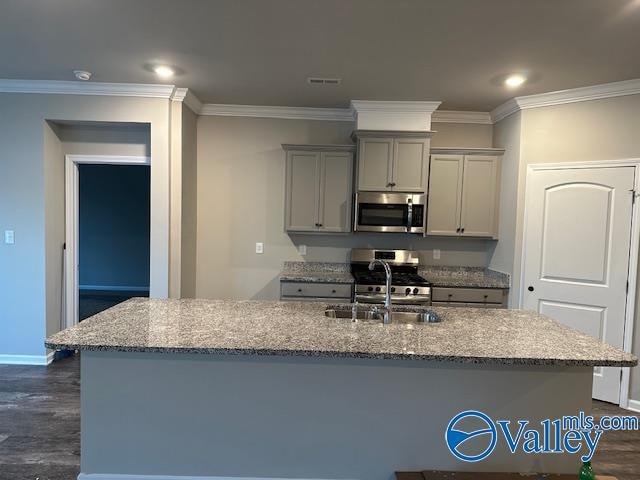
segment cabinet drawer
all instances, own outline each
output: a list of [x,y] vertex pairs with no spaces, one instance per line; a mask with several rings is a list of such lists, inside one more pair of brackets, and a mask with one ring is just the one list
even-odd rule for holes
[[502,304],[505,297],[505,293],[503,289],[487,289],[465,288],[438,288],[434,287],[432,293],[432,298],[434,302],[460,302],[483,303],[491,303]]
[[499,309],[506,308],[505,304],[499,303],[476,303],[454,302],[435,302],[431,302],[433,307],[455,307],[464,308],[462,307],[471,308],[492,308]]
[[281,282],[281,297],[313,297],[351,299],[352,284],[318,283],[286,282]]

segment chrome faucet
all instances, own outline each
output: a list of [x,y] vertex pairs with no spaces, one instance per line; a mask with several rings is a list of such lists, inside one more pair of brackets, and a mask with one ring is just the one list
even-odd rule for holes
[[391,295],[392,275],[390,266],[387,262],[379,259],[375,259],[369,263],[369,270],[373,271],[377,263],[378,264],[382,265],[385,271],[386,275],[386,284],[385,301],[383,309],[383,324],[391,324],[391,316],[392,308]]

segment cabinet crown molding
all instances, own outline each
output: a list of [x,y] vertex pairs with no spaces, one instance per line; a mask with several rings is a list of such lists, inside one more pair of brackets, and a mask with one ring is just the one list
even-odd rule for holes
[[430,147],[430,154],[446,154],[469,155],[503,155],[506,149],[498,148],[478,148],[456,147]]
[[406,131],[384,130],[353,130],[351,137],[354,141],[358,138],[379,137],[409,138],[430,138],[435,132],[430,130],[426,131]]
[[283,150],[288,151],[320,151],[343,152],[354,152],[356,149],[356,145],[344,144],[281,144]]

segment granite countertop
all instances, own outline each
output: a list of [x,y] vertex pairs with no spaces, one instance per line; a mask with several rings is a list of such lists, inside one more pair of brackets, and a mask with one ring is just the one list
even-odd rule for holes
[[428,280],[435,287],[457,287],[480,288],[497,288],[506,289],[510,288],[510,278],[507,274],[481,267],[458,267],[436,266],[424,266],[419,269],[419,274]]
[[350,264],[346,263],[318,262],[298,262],[288,261],[284,263],[283,270],[280,275],[280,281],[319,283],[339,283],[350,284],[354,283],[354,279],[350,272]]
[[633,366],[638,362],[636,357],[564,326],[544,316],[521,310],[458,308],[439,307],[431,309],[443,319],[441,323],[384,325],[380,322],[364,321],[354,323],[349,319],[332,319],[324,316],[325,304],[298,302],[201,300],[194,299],[165,300],[134,298],[101,313],[73,327],[49,337],[45,343],[48,348],[86,350],[251,355],[270,355],[428,360],[480,364],[585,366]]

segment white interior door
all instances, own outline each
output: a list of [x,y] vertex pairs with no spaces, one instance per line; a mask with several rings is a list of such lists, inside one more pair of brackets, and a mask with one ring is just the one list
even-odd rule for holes
[[[633,199],[634,167],[594,167],[530,171],[527,182],[523,307],[551,317],[566,325],[617,347],[623,347]],[[620,401],[620,368],[596,367],[594,371],[593,397],[615,403]]]

